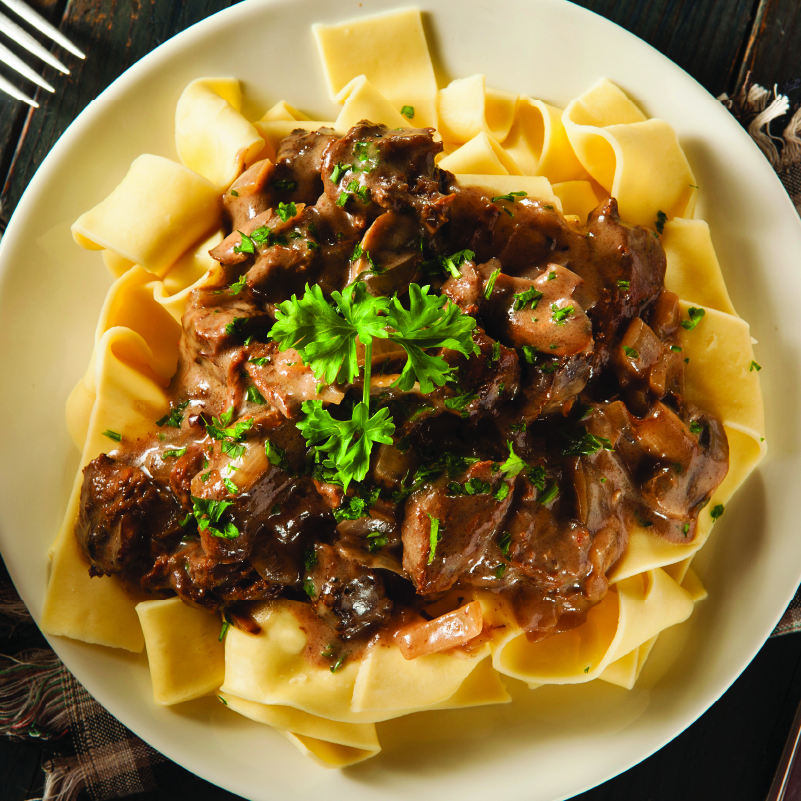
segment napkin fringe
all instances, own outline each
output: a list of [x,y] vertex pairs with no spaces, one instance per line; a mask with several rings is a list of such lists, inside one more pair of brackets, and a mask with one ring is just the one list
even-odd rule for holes
[[68,731],[70,723],[64,691],[64,680],[63,667],[54,652],[41,649],[25,651],[16,657],[0,656],[0,734],[16,739],[35,738],[46,740],[62,737]]
[[87,773],[85,768],[78,757],[59,757],[45,762],[43,766],[46,776],[43,795],[33,801],[76,801],[81,793],[87,788]]

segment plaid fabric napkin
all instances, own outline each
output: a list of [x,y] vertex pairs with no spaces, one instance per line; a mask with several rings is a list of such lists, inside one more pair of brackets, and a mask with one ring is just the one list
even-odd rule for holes
[[[173,790],[177,797],[184,797],[197,779],[138,738],[98,704],[66,669],[38,631],[3,568],[0,574],[0,651],[15,655],[0,656],[0,734],[13,738],[41,740],[45,759],[46,783],[42,801],[74,801],[80,796],[97,801],[119,798],[150,790]],[[748,82],[737,96],[719,98],[746,128],[772,164],[801,215],[801,107],[790,118],[781,135],[772,134],[770,123],[788,115],[789,101],[786,96]],[[771,636],[777,636],[801,630],[801,593],[800,589]]]

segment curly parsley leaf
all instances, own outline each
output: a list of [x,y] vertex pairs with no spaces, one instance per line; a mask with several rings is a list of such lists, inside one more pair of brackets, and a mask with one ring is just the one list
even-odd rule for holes
[[391,386],[410,392],[416,380],[420,385],[421,392],[425,394],[433,391],[434,386],[443,386],[452,373],[452,369],[442,357],[424,353],[428,348],[450,348],[468,357],[481,351],[471,337],[476,324],[474,318],[466,315],[446,297],[428,295],[429,289],[412,283],[409,287],[409,310],[404,309],[397,297],[393,299],[386,312],[385,320],[394,330],[389,333],[389,338],[401,346],[407,353],[408,359],[399,377]]
[[388,408],[379,409],[371,418],[367,404],[361,402],[354,407],[352,418],[346,421],[335,420],[323,406],[322,401],[305,401],[302,406],[305,417],[296,424],[309,446],[314,446],[317,452],[317,458],[322,461],[323,466],[336,469],[345,490],[352,480],[362,481],[369,470],[370,455],[373,443],[391,444],[395,427],[390,417]]
[[332,292],[335,308],[325,299],[319,286],[307,286],[302,299],[295,296],[279,305],[271,335],[282,350],[292,347],[298,350],[303,360],[312,370],[318,379],[324,379],[328,384],[336,382],[351,383],[358,376],[357,337],[365,345],[372,342],[373,337],[386,338],[385,321],[379,314],[389,306],[389,299],[370,295],[364,283],[358,282],[345,288],[342,293]]
[[232,539],[241,535],[233,522],[227,522],[222,527],[218,526],[224,513],[233,503],[229,501],[206,500],[192,496],[193,508],[192,514],[197,522],[198,530],[207,531],[215,537],[226,539]]
[[509,452],[509,457],[505,462],[500,465],[500,470],[505,474],[511,477],[517,476],[522,470],[528,467],[527,463],[517,455],[514,451],[512,442],[508,440],[507,444]]

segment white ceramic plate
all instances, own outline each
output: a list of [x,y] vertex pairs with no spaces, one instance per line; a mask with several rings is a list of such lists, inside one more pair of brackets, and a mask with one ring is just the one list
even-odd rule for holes
[[[777,178],[750,139],[718,102],[678,67],[643,42],[604,19],[561,0],[420,0],[442,85],[452,78],[484,71],[490,86],[527,93],[562,106],[603,75],[617,82],[649,113],[675,125],[701,186],[699,215],[708,221],[735,307],[752,324],[767,406],[770,457],[732,501],[697,564],[710,593],[689,624],[662,636],[638,688],[630,692],[603,683],[530,692],[516,684],[512,706],[417,715],[378,727],[384,753],[361,766],[338,773],[311,764],[275,732],[229,712],[212,698],[165,710],[153,704],[145,658],[53,637],[52,647],[89,691],[126,725],[164,754],[206,779],[250,799],[434,799],[445,798],[553,801],[574,795],[629,768],[664,745],[697,718],[727,689],[760,648],[794,592],[801,570],[799,466],[799,374],[801,283],[801,225]],[[255,116],[281,97],[321,119],[334,117],[309,27],[312,21],[333,22],[394,7],[394,0],[254,0],[223,11],[170,40],[130,69],[80,115],[49,154],[20,202],[0,247],[0,416],[0,548],[19,591],[37,620],[41,612],[47,577],[46,550],[58,529],[79,457],[67,436],[63,409],[68,393],[87,367],[98,310],[110,281],[98,255],[80,250],[70,239],[69,224],[109,193],[136,156],[146,151],[174,158],[173,109],[184,85],[198,76],[233,75],[244,81],[248,113]],[[678,660],[666,671],[667,641],[684,641]]]

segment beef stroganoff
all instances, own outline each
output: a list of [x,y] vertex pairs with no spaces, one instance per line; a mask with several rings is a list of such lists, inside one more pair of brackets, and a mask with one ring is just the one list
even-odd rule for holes
[[67,420],[83,461],[54,555],[43,625],[48,632],[148,654],[156,701],[168,705],[214,693],[231,709],[281,730],[299,747],[326,765],[345,766],[379,752],[375,723],[415,711],[508,702],[504,676],[533,686],[601,680],[632,687],[659,632],[686,619],[705,591],[689,565],[731,496],[765,451],[761,397],[748,327],[731,306],[705,223],[692,218],[698,187],[672,128],[647,117],[616,86],[603,79],[564,109],[490,88],[480,74],[437,89],[418,11],[404,11],[315,30],[330,90],[343,109],[334,121],[310,120],[284,101],[253,123],[242,117],[240,84],[232,79],[199,79],[186,88],[176,111],[176,145],[182,164],[143,154],[116,190],[72,227],[77,243],[100,251],[117,279],[102,309],[91,367],[70,398]]

